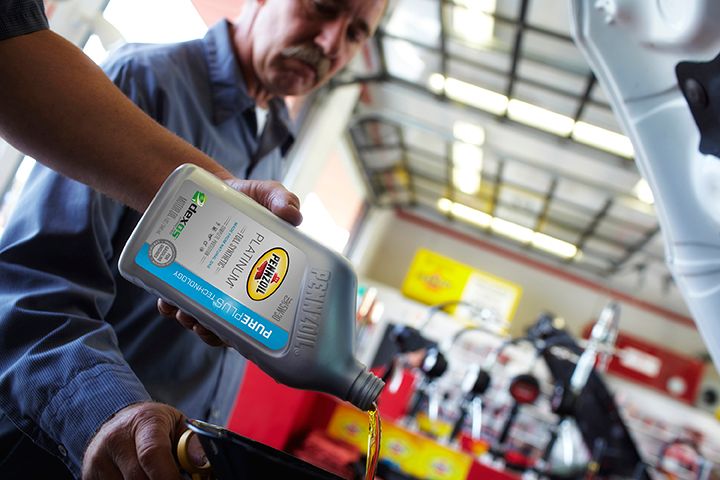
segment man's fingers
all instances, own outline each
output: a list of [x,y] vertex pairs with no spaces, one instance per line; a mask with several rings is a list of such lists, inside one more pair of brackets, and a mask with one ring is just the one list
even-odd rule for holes
[[198,324],[195,318],[181,310],[177,310],[175,315],[175,319],[185,328],[189,330],[193,330],[194,326]]
[[198,323],[195,318],[180,310],[178,310],[175,317],[178,322],[184,327],[189,330],[191,330],[202,340],[209,345],[217,347],[225,344],[223,341],[213,333]]
[[[179,469],[172,454],[173,445],[168,440],[167,442],[152,444],[137,445],[137,455],[139,464],[149,480],[179,479],[181,478]],[[131,479],[136,477],[127,477]]]
[[136,455],[134,445],[127,445],[126,448],[109,452],[113,459],[117,468],[121,474],[121,478],[127,479],[150,480],[144,471]]
[[128,442],[125,433],[121,430],[105,432],[102,443],[84,462],[83,480],[102,480],[106,478],[119,479],[137,478],[139,480],[148,480],[137,460],[133,442]]
[[300,211],[300,199],[293,193],[288,191],[281,184],[277,188],[273,188],[266,194],[268,199],[269,204],[268,208],[274,213],[285,220],[289,223],[296,226],[302,222],[302,215]]
[[159,298],[157,302],[157,308],[160,314],[168,318],[174,318],[178,308],[172,305],[160,298]]
[[128,479],[151,480],[177,480],[181,479],[179,469],[175,461],[174,452],[175,445],[185,427],[183,414],[171,406],[150,402],[142,402],[127,406],[108,419],[101,427],[90,442],[84,456],[83,465],[83,480]]
[[213,333],[198,323],[196,319],[190,315],[180,310],[178,310],[175,317],[178,322],[184,327],[189,330],[191,330],[206,343],[211,346],[218,346],[225,345],[223,341]]
[[204,467],[208,460],[197,435],[191,435],[191,436],[188,442],[188,455],[191,462],[198,467]]
[[168,417],[164,419],[153,418],[139,422],[135,430],[135,436],[136,456],[140,466],[150,480],[180,479],[180,473],[173,454],[175,446],[175,437],[179,437],[178,429],[182,422],[182,416],[166,411],[164,416]]
[[288,205],[282,205],[282,206],[271,208],[270,209],[273,213],[287,222],[294,226],[298,226],[302,223],[303,219],[302,213],[300,211],[299,207],[292,206]]
[[299,225],[302,221],[302,215],[300,212],[300,202],[298,197],[294,194],[286,189],[281,183],[274,181],[242,180],[235,180],[226,182],[233,188],[246,194],[278,216],[293,225]]
[[194,317],[173,306],[161,299],[158,299],[157,306],[159,312],[165,317],[176,320],[180,325],[187,329],[192,331],[199,336],[201,340],[211,346],[218,347],[226,344],[222,340],[213,333],[198,323]]
[[110,458],[125,480],[131,478],[141,480],[149,480],[147,476],[144,472],[137,458],[135,445],[132,439],[128,436],[128,432],[121,428],[117,428],[110,431],[106,431],[101,451],[105,452],[104,458]]
[[218,347],[224,345],[223,341],[213,333],[201,325],[196,323],[192,328],[193,332],[197,335],[206,343],[211,346]]

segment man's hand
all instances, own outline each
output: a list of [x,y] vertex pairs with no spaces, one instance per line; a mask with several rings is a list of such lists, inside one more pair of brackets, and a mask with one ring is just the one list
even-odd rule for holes
[[[103,424],[91,441],[84,455],[82,474],[83,480],[106,480],[127,479],[152,480],[181,479],[180,472],[175,460],[174,450],[181,435],[186,429],[184,415],[176,409],[165,404],[146,402],[131,405],[121,410]],[[197,438],[193,437],[189,449],[191,460],[201,467],[207,460]]]
[[[297,196],[285,188],[281,183],[276,181],[244,180],[234,178],[225,180],[226,183],[236,190],[247,195],[282,219],[295,226],[299,225],[302,221],[302,215],[300,211],[300,202]],[[158,299],[157,307],[160,314],[167,318],[175,320],[187,329],[192,331],[207,344],[213,346],[222,346],[224,342],[211,332],[199,324],[196,319],[175,307],[162,299]]]
[[241,192],[247,195],[279,217],[289,223],[295,226],[299,225],[302,221],[302,215],[300,212],[300,202],[298,197],[293,193],[287,190],[280,182],[274,181],[248,180],[232,179],[224,181],[229,185],[236,190]]
[[185,328],[192,331],[208,345],[216,347],[226,345],[223,341],[213,333],[198,323],[196,319],[190,315],[180,310],[176,307],[167,302],[162,299],[158,299],[157,306],[159,313],[165,317],[176,321]]

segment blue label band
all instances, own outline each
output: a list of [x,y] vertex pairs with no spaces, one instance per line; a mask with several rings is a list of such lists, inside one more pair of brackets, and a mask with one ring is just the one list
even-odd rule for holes
[[135,260],[138,265],[167,284],[212,312],[239,330],[273,351],[281,350],[288,344],[288,333],[226,294],[197,276],[178,263],[174,262],[165,267],[159,267],[150,260],[149,253],[149,245],[145,243],[138,253]]

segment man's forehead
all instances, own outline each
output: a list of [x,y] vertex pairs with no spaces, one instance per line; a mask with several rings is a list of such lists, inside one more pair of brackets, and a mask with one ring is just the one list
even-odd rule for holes
[[372,34],[377,26],[387,3],[390,0],[324,0],[328,3],[332,4],[341,11],[344,11],[354,15],[357,21],[363,22],[368,34]]

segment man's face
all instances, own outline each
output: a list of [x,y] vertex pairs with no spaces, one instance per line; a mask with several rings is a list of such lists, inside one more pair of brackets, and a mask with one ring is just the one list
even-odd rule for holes
[[360,47],[372,34],[380,21],[386,0],[257,0],[259,9],[253,28],[252,66],[263,88],[274,95],[302,95],[323,84],[349,62]]

